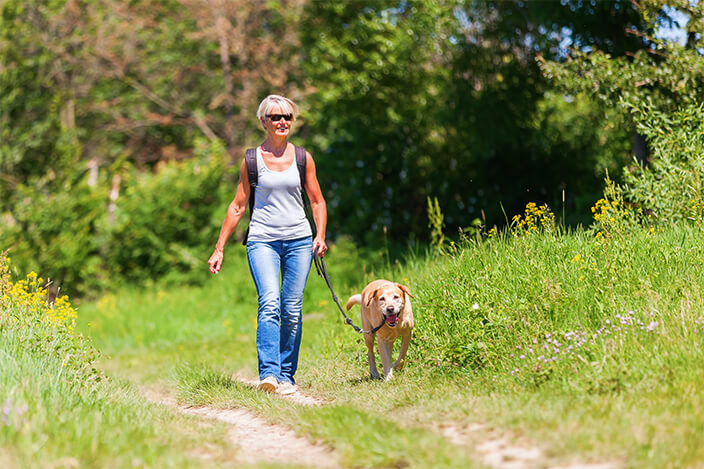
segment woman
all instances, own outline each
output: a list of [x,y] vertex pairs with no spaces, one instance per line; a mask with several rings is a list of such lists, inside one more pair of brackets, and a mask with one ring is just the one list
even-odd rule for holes
[[[295,146],[287,141],[292,122],[297,116],[297,107],[289,98],[271,94],[263,100],[258,108],[257,117],[267,134],[266,139],[256,150],[258,178],[246,247],[250,270],[258,293],[257,346],[259,369],[259,389],[282,394],[296,393],[295,376],[301,339],[302,313],[302,298],[314,250],[322,257],[328,249],[325,240],[327,214],[325,201],[320,190],[313,158],[306,152],[305,190],[309,198],[317,233],[313,240],[310,224],[305,215],[298,169],[295,159]],[[235,197],[229,206],[214,252],[208,261],[211,273],[217,274],[221,269],[224,247],[245,212],[250,194],[250,187],[244,159],[240,171],[240,178]]]

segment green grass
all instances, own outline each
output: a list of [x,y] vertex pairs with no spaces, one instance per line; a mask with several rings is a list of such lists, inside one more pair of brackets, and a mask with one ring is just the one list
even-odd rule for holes
[[[387,399],[388,387],[380,382],[363,381],[356,384],[355,394],[361,391],[367,394],[371,408],[366,405],[354,405],[345,398],[326,396],[327,404],[317,407],[296,405],[257,391],[232,379],[224,372],[219,372],[204,366],[184,366],[177,370],[180,395],[183,400],[197,404],[206,404],[216,407],[243,407],[253,410],[273,423],[281,424],[291,428],[317,442],[326,444],[336,449],[345,465],[351,467],[405,467],[412,464],[421,467],[472,467],[472,463],[462,451],[449,445],[441,436],[420,424],[407,425],[403,418],[398,421],[387,414],[384,403],[380,405],[378,414],[373,411],[374,404]],[[315,391],[309,385],[303,385],[304,390],[312,395]]]
[[[45,291],[36,286],[36,277],[29,276],[28,280],[10,283],[5,258],[0,258],[0,406],[0,466],[28,468],[41,467],[202,467],[223,466],[236,452],[223,442],[227,431],[223,426],[211,425],[198,433],[179,430],[195,426],[194,421],[147,402],[129,383],[107,377],[93,368],[95,350],[73,330],[73,311],[63,299],[58,299],[52,308],[44,302]],[[221,442],[221,452],[202,450],[205,439]],[[206,453],[211,457],[209,465],[202,459]]]
[[[299,433],[334,448],[346,467],[473,467],[478,459],[474,446],[498,434],[520,445],[541,447],[550,465],[609,461],[625,467],[699,467],[704,460],[704,397],[703,346],[704,231],[692,225],[658,229],[613,230],[600,237],[585,229],[566,232],[538,230],[527,235],[506,233],[488,239],[451,246],[445,256],[414,256],[383,269],[344,243],[333,247],[326,259],[333,284],[342,302],[378,275],[408,284],[412,289],[416,327],[406,369],[390,383],[369,381],[363,338],[344,325],[323,281],[312,271],[304,300],[304,331],[298,379],[302,391],[326,403],[316,407],[298,406],[243,386],[230,377],[237,371],[256,376],[255,326],[256,297],[241,246],[230,246],[223,271],[201,287],[114,291],[97,302],[80,304],[78,326],[104,354],[99,366],[110,376],[127,379],[134,386],[155,386],[178,395],[181,402],[222,407],[246,407],[269,421],[286,425]],[[168,428],[177,418],[141,402],[132,391],[115,393],[126,405],[115,410],[117,416],[142,408],[157,414],[143,415],[144,441],[150,441],[155,420]],[[458,447],[440,435],[441,427],[467,428],[480,423],[482,430],[465,432],[466,445]],[[166,450],[174,441],[160,440],[162,452],[136,448],[129,454],[152,462],[179,455]],[[173,439],[190,438],[176,425],[170,426]],[[86,454],[85,445],[68,450],[66,454]],[[101,448],[104,459],[123,450]]]
[[[201,434],[188,434],[181,431],[184,426],[196,426],[195,420],[182,417],[145,402],[129,385],[116,383],[99,385],[89,390],[78,389],[70,383],[45,373],[57,372],[38,361],[19,356],[23,366],[16,367],[4,360],[0,360],[3,369],[2,396],[7,417],[0,430],[0,461],[5,461],[4,467],[30,468],[35,467],[209,467],[197,455],[196,450],[205,438],[221,442],[224,438],[224,429],[215,427],[200,429]],[[235,453],[215,455],[221,459],[217,465],[221,465]]]

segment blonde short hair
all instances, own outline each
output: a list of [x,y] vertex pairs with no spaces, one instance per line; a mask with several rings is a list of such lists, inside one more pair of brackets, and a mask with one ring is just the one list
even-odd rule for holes
[[267,116],[274,107],[278,106],[283,114],[292,114],[294,121],[298,114],[298,107],[291,99],[278,95],[273,95],[273,94],[266,97],[260,104],[256,115],[260,122]]

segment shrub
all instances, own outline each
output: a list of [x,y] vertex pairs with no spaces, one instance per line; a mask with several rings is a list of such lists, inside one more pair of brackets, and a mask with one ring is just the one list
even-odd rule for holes
[[671,223],[684,220],[695,220],[700,223],[704,218],[704,128],[700,125],[704,118],[704,107],[700,105],[687,107],[673,113],[664,113],[647,103],[629,106],[636,121],[639,130],[647,139],[651,149],[650,165],[642,166],[637,164],[625,169],[623,185],[616,187],[625,200],[639,209],[654,223]]
[[214,157],[206,160],[195,158],[180,162],[172,162],[165,164],[153,173],[135,173],[130,176],[125,193],[118,198],[114,224],[106,227],[105,261],[107,270],[126,280],[141,282],[165,276],[172,278],[190,274],[197,270],[206,271],[203,267],[215,243],[228,203],[234,194],[235,186],[224,177],[229,173],[222,158]]
[[79,180],[72,184],[67,184],[55,192],[47,192],[34,186],[19,186],[16,196],[17,201],[11,216],[5,216],[5,222],[0,229],[0,250],[9,248],[19,270],[24,272],[34,270],[48,273],[52,279],[54,290],[64,283],[76,286],[82,292],[101,285],[100,276],[99,240],[96,235],[100,223],[104,216],[105,206],[104,187],[89,187],[85,180]]
[[142,282],[159,277],[197,279],[197,270],[208,272],[202,268],[215,242],[227,206],[235,191],[233,168],[226,167],[223,147],[216,143],[199,143],[194,158],[182,162],[174,161],[161,164],[152,173],[130,169],[123,181],[124,190],[114,203],[114,221],[109,213],[107,174],[94,186],[90,186],[85,177],[79,177],[50,192],[34,186],[19,186],[12,214],[3,214],[0,229],[0,249],[10,249],[19,271],[44,271],[52,280],[52,289],[55,294],[60,285],[70,285],[73,294],[87,295],[122,280]]

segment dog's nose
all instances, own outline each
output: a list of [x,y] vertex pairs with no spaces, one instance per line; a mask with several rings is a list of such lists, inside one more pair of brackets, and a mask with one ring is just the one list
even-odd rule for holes
[[386,311],[387,309],[387,312],[393,313],[394,311],[394,306],[387,306]]

